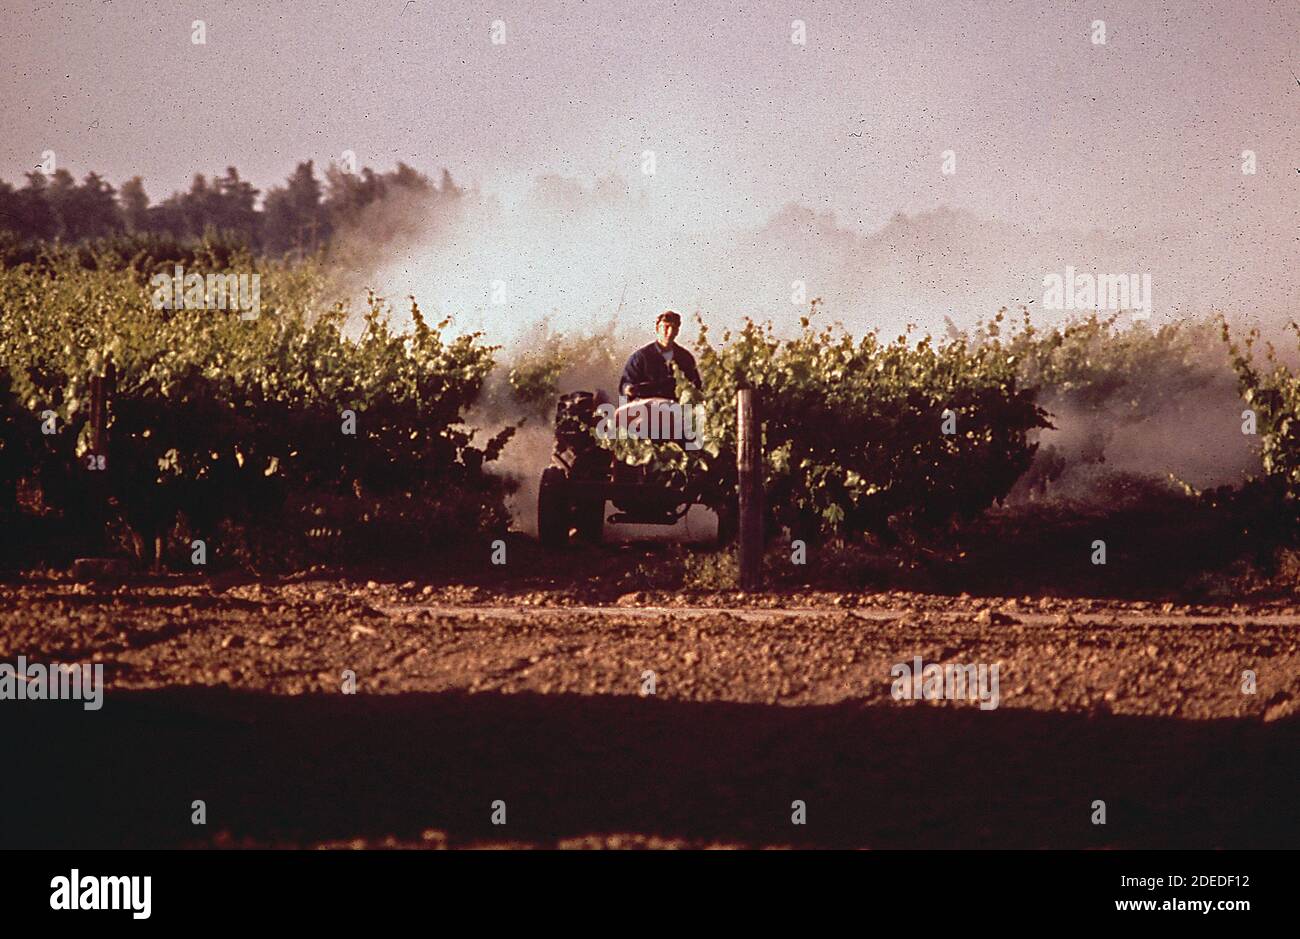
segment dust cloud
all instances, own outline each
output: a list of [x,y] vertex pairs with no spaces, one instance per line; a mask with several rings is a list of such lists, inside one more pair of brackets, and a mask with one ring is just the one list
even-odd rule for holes
[[[658,188],[654,181],[611,174],[597,177],[539,176],[487,191],[471,186],[451,201],[438,195],[380,202],[346,243],[354,291],[368,287],[396,302],[414,296],[429,321],[450,316],[455,331],[481,331],[486,341],[500,346],[498,370],[469,420],[478,427],[519,426],[497,467],[520,486],[510,502],[519,528],[534,530],[537,476],[549,462],[553,402],[523,415],[505,387],[511,368],[557,336],[602,350],[597,357],[578,357],[559,375],[559,390],[613,390],[624,357],[650,339],[656,314],[671,307],[684,315],[683,343],[694,339],[693,312],[701,312],[714,337],[748,317],[773,321],[779,334],[793,334],[812,297],[821,297],[823,315],[857,334],[876,329],[887,339],[913,327],[912,335],[943,334],[945,321],[969,328],[1002,307],[1026,307],[1038,326],[1058,326],[1078,312],[1043,310],[1043,276],[1073,267],[1079,271],[1152,273],[1153,326],[1227,309],[1241,279],[1208,271],[1194,244],[1169,232],[1154,253],[1138,232],[1122,237],[1094,231],[1033,231],[950,208],[894,217],[879,230],[866,234],[795,202],[771,211],[702,212],[691,194]],[[1120,402],[1079,410],[1067,400],[1044,399],[1057,427],[1040,435],[1043,448],[1070,469],[1051,480],[1058,493],[1104,470],[1174,476],[1198,487],[1238,481],[1259,462],[1249,439],[1231,431],[1242,407],[1227,364],[1206,360],[1203,384],[1135,417]],[[1276,281],[1256,280],[1249,326],[1290,299],[1287,288],[1265,289]],[[394,302],[397,328],[407,326],[405,303]]]

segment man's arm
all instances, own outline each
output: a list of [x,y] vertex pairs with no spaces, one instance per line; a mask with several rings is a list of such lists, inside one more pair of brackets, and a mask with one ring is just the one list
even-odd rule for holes
[[636,387],[647,380],[641,350],[637,350],[628,358],[619,381],[619,393],[629,398],[635,397],[637,393]]

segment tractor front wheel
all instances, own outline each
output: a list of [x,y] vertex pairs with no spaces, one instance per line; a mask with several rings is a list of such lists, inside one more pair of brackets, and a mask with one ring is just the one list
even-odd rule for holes
[[552,466],[545,469],[542,474],[539,487],[537,520],[539,539],[544,546],[557,547],[565,545],[568,540],[570,524],[570,509],[567,476],[561,468]]
[[603,498],[598,499],[589,498],[584,501],[580,501],[575,507],[575,524],[580,538],[590,544],[600,544],[603,536],[605,502]]

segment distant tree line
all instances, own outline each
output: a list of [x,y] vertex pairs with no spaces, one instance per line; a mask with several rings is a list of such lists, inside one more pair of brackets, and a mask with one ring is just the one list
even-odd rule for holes
[[121,235],[154,235],[185,243],[215,236],[238,240],[256,251],[268,255],[306,254],[328,244],[335,233],[357,222],[368,206],[392,195],[456,199],[463,193],[445,168],[438,183],[401,161],[393,171],[377,173],[367,167],[351,173],[331,163],[320,181],[310,160],[298,164],[283,186],[269,188],[259,208],[259,191],[229,166],[222,175],[195,175],[188,191],[174,193],[157,204],[150,204],[141,176],[134,176],[117,190],[97,173],[88,173],[80,183],[64,168],[47,176],[39,171],[26,173],[26,184],[20,188],[0,179],[0,235],[16,241],[76,243]]

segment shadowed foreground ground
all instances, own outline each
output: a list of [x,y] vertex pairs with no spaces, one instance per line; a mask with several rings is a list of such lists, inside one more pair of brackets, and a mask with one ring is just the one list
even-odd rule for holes
[[[179,689],[119,694],[98,714],[61,704],[33,703],[7,707],[0,725],[11,756],[4,807],[5,846],[55,847],[161,846],[210,843],[217,832],[263,844],[308,844],[355,839],[429,843],[520,842],[550,844],[581,836],[626,833],[678,842],[898,848],[941,847],[1294,847],[1300,840],[1295,788],[1300,774],[1300,727],[1295,719],[1272,722],[1043,714],[1013,711],[677,702],[632,697],[482,693],[278,696],[217,690]],[[190,825],[191,800],[208,803],[208,828]],[[495,827],[488,821],[493,799],[507,802],[507,826]],[[808,825],[789,824],[793,799],[808,803]],[[1107,801],[1108,825],[1090,824],[1092,800]]]

